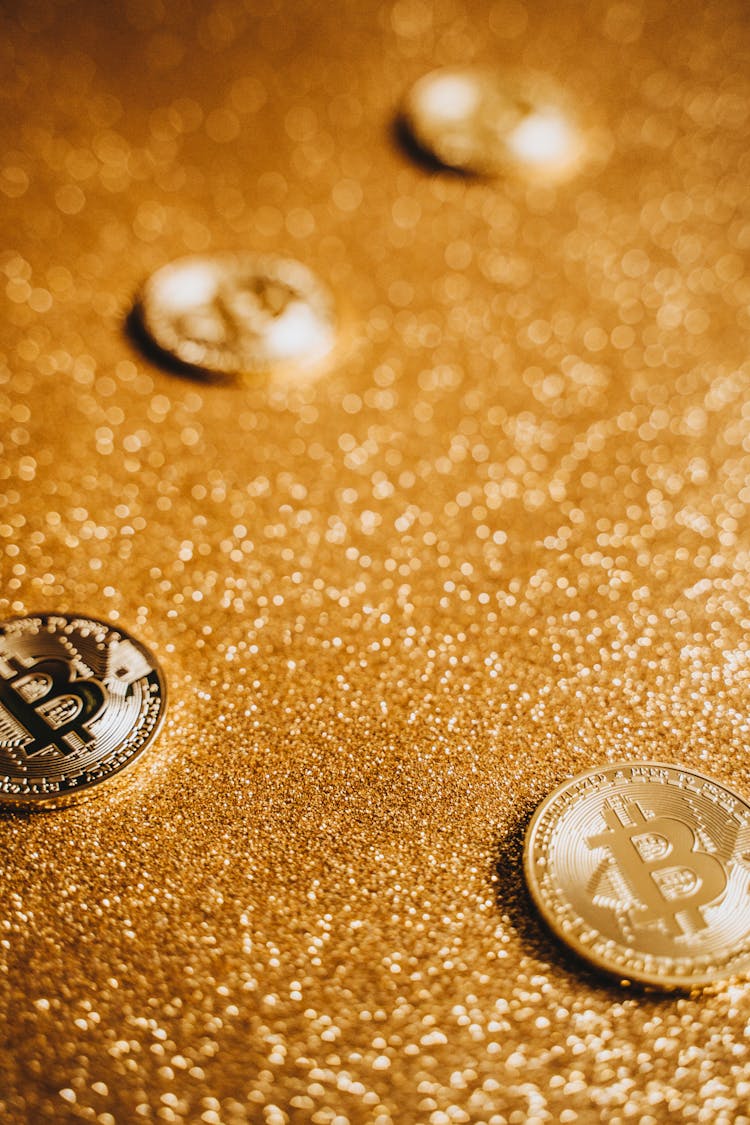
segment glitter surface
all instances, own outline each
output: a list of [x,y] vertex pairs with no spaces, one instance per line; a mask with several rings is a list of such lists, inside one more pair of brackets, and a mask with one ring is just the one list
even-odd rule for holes
[[[169,680],[171,706],[163,732],[127,789],[76,809],[2,817],[0,1117],[9,1122],[364,1123],[749,1122],[748,986],[737,982],[675,999],[620,989],[574,961],[537,920],[523,887],[520,841],[534,805],[565,776],[612,759],[678,760],[749,795],[750,613],[748,326],[750,31],[745,4],[540,2],[248,3],[226,0],[193,7],[130,0],[118,6],[22,1],[3,17],[2,279],[0,615],[71,610],[118,622],[155,651]],[[227,249],[288,254],[328,280],[348,327],[347,350],[324,376],[227,387],[161,369],[123,329],[134,293],[156,266],[180,255]],[[429,68],[459,64],[530,66],[555,78],[605,156],[569,183],[476,182],[414,162],[396,142],[391,124],[405,89]]]

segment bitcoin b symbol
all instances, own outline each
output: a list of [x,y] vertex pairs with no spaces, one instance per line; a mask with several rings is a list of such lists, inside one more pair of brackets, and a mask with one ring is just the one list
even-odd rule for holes
[[[637,802],[627,802],[625,809],[631,823],[623,824],[614,809],[606,804],[601,812],[608,830],[587,838],[586,843],[592,849],[603,847],[609,850],[619,871],[640,906],[637,924],[644,925],[661,921],[674,935],[703,929],[708,925],[701,910],[717,900],[727,885],[727,870],[718,858],[696,847],[696,835],[688,824],[672,817],[658,816],[647,818]],[[687,920],[687,927],[680,919],[680,914]]]
[[243,282],[238,281],[226,282],[220,286],[210,302],[196,307],[177,319],[176,328],[182,335],[204,343],[240,345],[246,336],[262,338],[285,313],[298,296],[292,288],[274,279],[251,276]]
[[6,679],[0,676],[0,704],[16,721],[28,737],[22,748],[27,759],[55,750],[65,756],[90,743],[94,737],[87,728],[88,724],[100,714],[107,700],[107,689],[96,679],[78,679],[70,662],[61,659],[47,658],[38,661],[30,667],[24,667],[14,660],[7,662],[16,669],[16,674]]

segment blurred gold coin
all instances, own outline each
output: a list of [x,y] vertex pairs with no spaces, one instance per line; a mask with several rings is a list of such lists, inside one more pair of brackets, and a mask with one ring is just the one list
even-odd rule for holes
[[532,898],[551,929],[579,955],[617,977],[663,988],[689,988],[750,971],[750,803],[720,783],[681,766],[640,762],[617,764],[590,771],[562,784],[537,809],[527,831],[524,860],[526,877]]
[[491,70],[467,67],[438,69],[422,76],[409,91],[403,107],[403,119],[417,146],[443,165],[468,172],[488,174],[516,171],[546,179],[564,178],[572,173],[580,163],[583,152],[582,138],[559,93],[547,79],[537,74],[505,75]]
[[327,288],[306,266],[296,260],[267,255],[221,253],[183,257],[157,270],[142,287],[138,303],[142,325],[158,348],[181,363],[203,371],[227,375],[237,375],[313,365],[329,353],[336,339],[336,321],[333,298]]
[[0,804],[34,809],[64,806],[94,794],[132,765],[156,736],[164,718],[167,690],[154,654],[124,630],[88,617],[57,614],[19,617],[0,623]]

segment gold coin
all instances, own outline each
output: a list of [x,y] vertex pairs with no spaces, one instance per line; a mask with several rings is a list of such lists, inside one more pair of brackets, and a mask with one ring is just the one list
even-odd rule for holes
[[524,866],[532,898],[551,929],[579,955],[617,977],[663,988],[689,988],[750,971],[750,803],[722,784],[681,766],[647,762],[610,764],[567,781],[545,799],[534,814],[526,835]]
[[159,349],[181,363],[202,371],[227,375],[266,372],[291,366],[306,367],[318,362],[332,350],[337,332],[333,298],[327,288],[306,266],[295,260],[268,255],[226,253],[184,257],[157,270],[146,282],[139,295],[137,306],[143,327]]
[[581,136],[559,93],[548,80],[536,74],[508,75],[477,68],[444,68],[426,74],[418,80],[407,95],[403,109],[403,119],[417,146],[443,165],[468,172],[494,174],[515,170],[528,175],[551,179],[568,176],[579,164],[583,149]]
[[145,646],[121,629],[89,617],[56,614],[19,617],[0,623],[0,804],[28,808],[62,807],[94,794],[132,765],[156,736],[163,720],[166,701],[166,685],[155,657]]

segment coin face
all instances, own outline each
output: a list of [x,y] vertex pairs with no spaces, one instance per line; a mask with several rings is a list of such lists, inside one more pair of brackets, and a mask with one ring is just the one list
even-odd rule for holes
[[159,731],[164,716],[166,693],[162,674],[152,652],[124,631],[89,617],[62,615],[41,615],[16,618],[0,623],[0,804],[31,808],[46,808],[69,804],[91,795],[131,766]]
[[426,74],[412,87],[404,103],[403,118],[417,146],[445,166],[476,173],[493,174],[514,170],[549,179],[569,175],[580,162],[582,151],[581,137],[570,116],[563,107],[561,97],[548,81],[536,74],[506,75],[477,68],[444,68]]
[[617,764],[583,774],[563,784],[540,804],[528,828],[525,849],[525,873],[532,897],[550,927],[582,957],[618,977],[666,988],[688,988],[750,971],[750,804],[720,783],[680,766],[638,762]]
[[333,298],[321,281],[299,261],[267,255],[237,254],[213,254],[181,258],[157,270],[145,283],[137,301],[142,325],[159,349],[179,362],[202,371],[233,376],[315,364],[330,352],[336,339],[336,321]]

